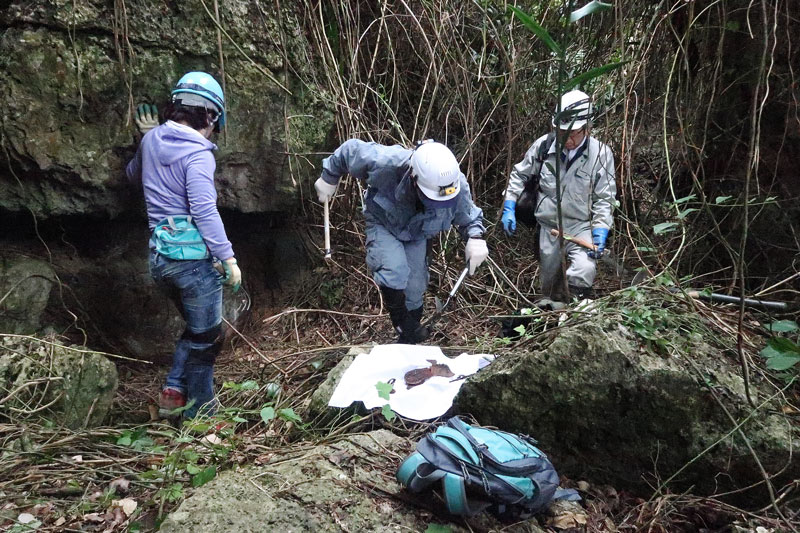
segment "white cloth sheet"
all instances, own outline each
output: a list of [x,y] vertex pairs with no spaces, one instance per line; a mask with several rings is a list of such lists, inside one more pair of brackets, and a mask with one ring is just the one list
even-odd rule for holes
[[[390,394],[389,405],[394,412],[406,418],[417,420],[426,420],[441,416],[451,407],[453,399],[465,380],[455,378],[471,375],[490,363],[496,356],[489,354],[462,354],[455,358],[449,358],[437,347],[399,344],[377,345],[368,353],[358,355],[343,375],[329,402],[328,406],[344,408],[356,401],[362,401],[367,409],[381,407],[388,402],[379,396],[376,384],[380,382],[388,383],[394,377],[394,393]],[[433,376],[419,386],[407,388],[403,379],[406,372],[418,368],[430,367],[429,359],[447,365],[453,373],[454,377]]]

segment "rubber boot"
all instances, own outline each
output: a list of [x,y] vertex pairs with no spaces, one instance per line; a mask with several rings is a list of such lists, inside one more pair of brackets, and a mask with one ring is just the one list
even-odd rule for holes
[[408,311],[406,321],[400,328],[400,335],[398,339],[398,343],[407,344],[415,344],[425,341],[431,333],[427,327],[420,324],[422,316],[422,306],[416,309]]
[[405,296],[404,291],[381,286],[380,289],[383,296],[384,302],[388,310],[393,327],[397,330],[402,326],[406,319],[408,312],[405,305]]
[[593,299],[593,292],[592,287],[580,287],[569,284],[569,289],[570,293],[573,298],[576,298],[580,301],[586,299]]

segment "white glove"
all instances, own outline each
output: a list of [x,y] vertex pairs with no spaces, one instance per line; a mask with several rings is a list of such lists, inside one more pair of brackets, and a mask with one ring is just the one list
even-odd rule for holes
[[315,183],[315,188],[320,202],[323,203],[327,200],[330,200],[333,196],[335,192],[337,187],[336,185],[332,185],[324,181],[321,176]]
[[485,239],[471,238],[467,242],[465,249],[465,256],[470,275],[474,274],[475,270],[485,261],[489,254],[488,248]]
[[225,274],[224,283],[231,286],[234,293],[238,291],[241,285],[242,278],[242,274],[235,258],[231,257],[231,258],[224,260],[222,264]]
[[158,118],[158,111],[156,105],[140,104],[137,108],[135,116],[135,122],[141,134],[143,135],[159,125]]

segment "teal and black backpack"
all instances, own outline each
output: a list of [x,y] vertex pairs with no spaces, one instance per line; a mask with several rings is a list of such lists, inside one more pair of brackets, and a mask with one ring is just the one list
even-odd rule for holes
[[559,476],[545,454],[535,446],[536,442],[528,437],[466,424],[456,416],[419,441],[416,451],[401,464],[396,475],[398,481],[414,492],[421,492],[440,480],[448,510],[451,514],[469,516],[488,509],[499,515],[514,518],[526,517],[544,509],[555,499],[580,500],[576,491],[559,489]]

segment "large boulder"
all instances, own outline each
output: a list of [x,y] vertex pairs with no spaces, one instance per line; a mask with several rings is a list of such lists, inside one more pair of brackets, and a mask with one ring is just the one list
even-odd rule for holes
[[[784,475],[794,479],[800,474],[799,462],[792,460],[792,445],[798,438],[790,423],[772,409],[752,410],[746,402],[743,381],[737,372],[736,361],[704,344],[699,338],[688,340],[684,353],[663,356],[641,348],[638,339],[621,324],[603,322],[603,318],[578,326],[565,328],[543,351],[510,353],[466,381],[455,400],[456,410],[474,415],[481,424],[490,424],[536,437],[563,474],[645,492],[670,479],[670,488],[679,490],[694,486],[697,493],[717,493],[726,489],[746,487],[764,481],[744,435],[768,472],[775,473],[785,468]],[[721,401],[737,422],[730,420],[714,396]],[[762,401],[772,393],[753,391]]]
[[55,272],[49,264],[37,258],[22,254],[2,253],[0,257],[0,332],[7,333],[20,333],[29,334],[39,331],[42,327],[41,320],[48,303],[51,290],[56,282]]
[[0,383],[4,391],[12,391],[0,406],[0,418],[18,422],[29,418],[42,416],[72,429],[96,426],[104,422],[110,410],[118,383],[116,366],[103,355],[78,346],[66,346],[54,339],[37,339],[32,337],[0,336]]
[[[221,80],[216,25],[200,1],[159,4],[129,2],[120,4],[94,0],[71,3],[47,0],[38,2],[0,2],[0,137],[4,148],[0,155],[0,198],[0,209],[45,217],[68,214],[114,215],[128,208],[123,168],[137,148],[132,113],[138,102],[166,103],[171,88],[183,73],[192,70],[207,70]],[[309,173],[309,159],[288,155],[320,152],[333,125],[333,107],[326,102],[325,92],[314,83],[312,52],[301,30],[300,11],[290,2],[282,10],[268,9],[251,0],[232,0],[219,3],[221,25],[231,38],[223,37],[225,88],[229,119],[226,132],[217,139],[219,205],[244,212],[284,212],[294,209],[299,197],[298,177]]]
[[[469,519],[469,528],[460,520],[453,524],[444,512],[444,502],[428,494],[416,497],[405,491],[395,480],[394,473],[401,459],[411,451],[411,443],[384,429],[370,433],[348,436],[333,443],[299,451],[286,450],[273,456],[266,465],[247,467],[237,471],[226,471],[185,500],[162,524],[160,531],[167,533],[191,531],[195,533],[214,533],[221,531],[256,532],[270,531],[291,532],[310,531],[321,532],[424,531],[432,524],[448,524],[452,532],[498,530],[504,526],[485,514]],[[528,520],[502,530],[523,533],[543,533],[535,520]]]

